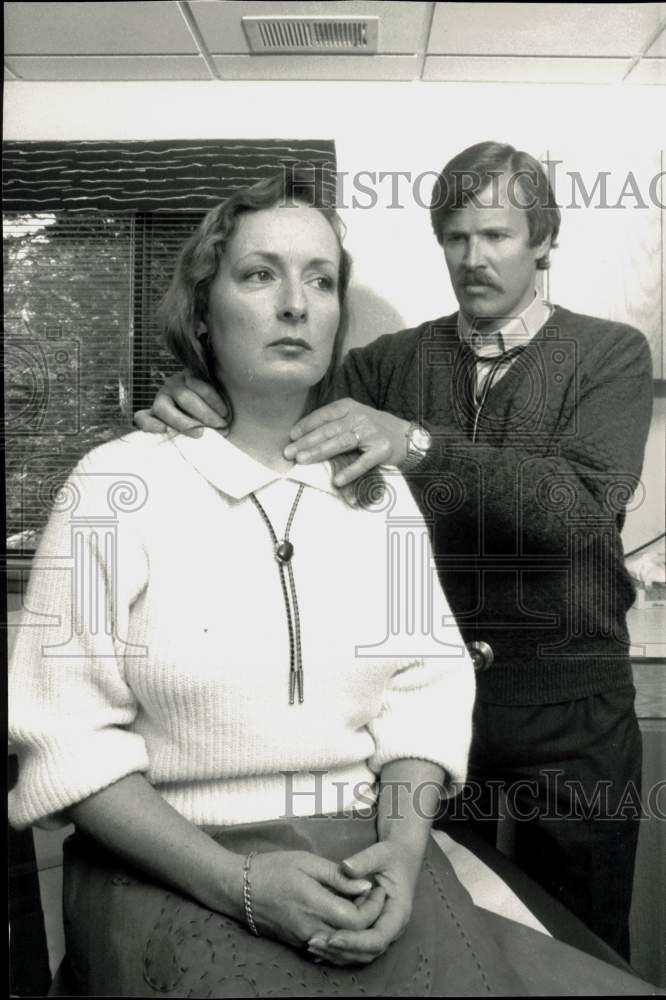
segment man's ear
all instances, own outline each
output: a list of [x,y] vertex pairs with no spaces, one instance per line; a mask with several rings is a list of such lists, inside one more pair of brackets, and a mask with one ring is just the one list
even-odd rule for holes
[[207,335],[208,331],[207,325],[204,321],[200,321],[197,328],[196,335],[199,340],[204,336]]
[[539,260],[548,254],[551,248],[552,237],[550,233],[538,244],[533,247],[535,261]]

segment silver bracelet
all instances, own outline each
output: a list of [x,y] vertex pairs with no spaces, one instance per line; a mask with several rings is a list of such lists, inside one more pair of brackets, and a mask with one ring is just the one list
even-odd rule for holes
[[251,932],[256,936],[260,936],[255,923],[252,904],[250,879],[249,877],[251,862],[253,858],[257,853],[256,851],[250,851],[245,858],[243,866],[243,900],[245,916],[247,924]]

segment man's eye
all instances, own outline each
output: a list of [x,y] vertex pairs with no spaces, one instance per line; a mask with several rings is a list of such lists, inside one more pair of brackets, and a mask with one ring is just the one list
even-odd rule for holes
[[461,234],[451,234],[446,236],[445,235],[445,240],[446,244],[451,244],[455,243],[460,242],[463,238]]
[[502,241],[507,238],[507,234],[499,232],[491,232],[487,234],[487,238],[492,241]]

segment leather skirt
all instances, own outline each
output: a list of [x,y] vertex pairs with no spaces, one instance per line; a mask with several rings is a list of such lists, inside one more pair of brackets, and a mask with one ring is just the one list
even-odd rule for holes
[[[84,836],[76,833],[64,843],[64,910],[68,974],[79,995],[145,997],[344,997],[603,995],[650,995],[659,992],[641,981],[553,939],[475,906],[442,851],[431,838],[416,891],[412,917],[403,935],[369,966],[342,967],[313,961],[309,954],[272,939],[253,936],[243,925],[146,878]],[[206,833],[235,853],[307,850],[338,862],[370,845],[377,838],[374,819],[334,816],[280,820],[228,828],[204,827]]]

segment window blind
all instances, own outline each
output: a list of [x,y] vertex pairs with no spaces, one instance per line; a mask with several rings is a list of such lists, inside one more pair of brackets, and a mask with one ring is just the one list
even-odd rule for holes
[[125,431],[130,424],[131,341],[128,337],[131,311],[132,217],[128,215],[54,212],[40,214],[6,213],[4,221],[5,368],[5,411],[8,547],[13,550],[32,549],[52,505],[55,492],[78,459],[92,447]]
[[134,218],[133,245],[135,285],[133,291],[133,319],[135,334],[133,338],[132,401],[134,410],[149,407],[159,387],[167,376],[180,369],[180,364],[175,361],[164,345],[156,318],[157,308],[171,280],[177,255],[184,242],[196,228],[204,213],[198,212],[156,213],[141,213]]

